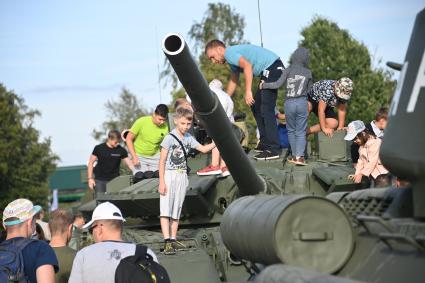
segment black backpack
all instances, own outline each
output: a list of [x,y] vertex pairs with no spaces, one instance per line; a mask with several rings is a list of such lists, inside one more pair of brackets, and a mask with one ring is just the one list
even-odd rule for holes
[[24,263],[22,254],[22,250],[30,243],[35,240],[24,238],[13,238],[0,243],[0,282],[15,282],[24,283],[29,282],[29,279],[25,276],[24,271]]
[[115,272],[115,283],[149,283],[171,283],[167,272],[163,266],[153,260],[152,256],[147,253],[147,247],[140,244],[136,246],[135,255],[124,258],[119,263]]

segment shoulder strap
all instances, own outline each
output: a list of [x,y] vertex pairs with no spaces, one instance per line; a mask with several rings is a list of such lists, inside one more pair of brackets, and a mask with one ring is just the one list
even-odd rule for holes
[[11,238],[13,239],[6,240],[1,243],[1,246],[4,246],[10,244],[14,245],[18,250],[20,252],[29,244],[34,241],[36,240],[32,239],[26,238],[21,238],[17,239]]
[[147,246],[146,246],[142,244],[136,244],[136,248],[134,258],[134,262],[136,262],[142,259],[146,259],[147,251]]
[[172,133],[170,132],[169,134],[175,139],[176,139],[182,148],[184,154],[186,165],[186,166],[188,169],[187,158],[188,157],[184,146],[180,139]]

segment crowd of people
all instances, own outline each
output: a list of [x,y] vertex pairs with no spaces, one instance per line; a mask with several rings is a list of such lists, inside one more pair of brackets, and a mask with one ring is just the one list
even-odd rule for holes
[[[323,80],[313,83],[313,75],[308,67],[309,53],[304,47],[297,48],[292,55],[290,67],[286,68],[278,55],[267,49],[249,44],[229,46],[218,40],[212,40],[205,46],[205,55],[215,64],[229,63],[232,75],[225,91],[221,81],[214,79],[208,86],[221,103],[230,122],[234,122],[232,98],[239,80],[239,74],[243,73],[245,80],[245,103],[251,107],[259,132],[259,141],[256,148],[257,154],[254,158],[258,160],[270,160],[280,158],[281,151],[276,118],[285,118],[289,143],[292,154],[288,161],[297,165],[307,165],[305,152],[308,134],[320,132],[331,138],[335,130],[347,130],[345,140],[353,141],[351,150],[355,174],[347,176],[357,184],[366,179],[376,186],[388,186],[391,177],[379,159],[379,150],[387,121],[388,109],[380,108],[374,120],[366,125],[361,121],[353,121],[345,127],[346,108],[353,90],[353,81],[345,77],[335,80]],[[139,249],[134,243],[125,242],[122,236],[124,217],[118,207],[108,202],[98,205],[93,212],[91,220],[86,224],[82,215],[73,215],[64,209],[58,209],[50,213],[48,223],[43,221],[44,217],[41,207],[26,199],[16,199],[3,210],[3,222],[6,232],[6,239],[1,245],[15,247],[22,255],[24,269],[20,275],[28,278],[30,282],[114,282],[115,272],[122,259],[136,254]],[[221,174],[224,178],[230,174],[214,142],[202,145],[193,135],[194,110],[189,99],[177,99],[174,113],[169,113],[168,106],[159,104],[152,114],[137,119],[128,131],[125,140],[127,151],[120,143],[123,134],[115,130],[110,130],[106,141],[94,147],[88,162],[88,187],[97,194],[107,192],[107,182],[120,175],[120,165],[123,161],[131,172],[146,177],[159,177],[160,225],[164,241],[163,254],[169,255],[185,249],[185,245],[177,240],[179,220],[188,184],[189,167],[187,163],[188,154],[191,149],[206,153],[212,151],[211,164],[197,171],[198,176]],[[88,229],[96,243],[81,249],[76,239],[82,229]],[[284,85],[286,91],[284,114],[275,111],[278,89]],[[319,118],[319,124],[308,127],[307,120],[311,111]],[[254,96],[252,92],[253,76],[260,77],[260,82]],[[153,262],[158,262],[157,256],[150,248],[144,251]]]

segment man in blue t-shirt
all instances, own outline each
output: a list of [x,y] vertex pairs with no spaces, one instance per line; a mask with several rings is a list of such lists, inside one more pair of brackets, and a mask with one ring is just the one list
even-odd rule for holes
[[[22,256],[24,263],[24,274],[30,282],[34,283],[38,282],[49,283],[55,283],[55,274],[58,270],[58,262],[55,254],[52,248],[44,241],[31,239],[27,245],[22,250]],[[1,245],[11,245],[16,244],[30,238],[35,231],[35,221],[34,217],[41,209],[39,205],[34,206],[32,202],[26,199],[17,199],[7,205],[3,212],[3,224],[7,233],[7,238]]]
[[274,82],[280,77],[284,66],[279,57],[273,52],[259,46],[248,44],[237,45],[226,47],[223,42],[216,40],[212,40],[205,46],[205,54],[214,64],[223,64],[227,62],[230,66],[232,74],[227,89],[227,93],[231,96],[235,91],[239,78],[239,74],[243,72],[245,79],[246,86],[245,93],[245,102],[250,106],[256,121],[260,136],[260,140],[256,149],[262,152],[254,157],[257,159],[266,160],[279,158],[281,152],[278,133],[275,118],[275,109],[278,89],[257,89],[255,96],[253,98],[252,89],[252,81],[254,76],[259,77],[265,82]]

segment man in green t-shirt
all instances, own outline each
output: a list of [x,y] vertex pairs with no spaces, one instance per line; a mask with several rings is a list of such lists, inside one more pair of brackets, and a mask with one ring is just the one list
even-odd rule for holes
[[154,171],[158,170],[159,162],[160,145],[163,139],[169,130],[167,122],[166,124],[168,113],[168,107],[164,104],[159,104],[156,108],[152,116],[145,116],[138,119],[132,126],[126,138],[126,143],[129,151],[132,157],[132,161],[135,167],[135,171]]
[[59,263],[59,272],[55,276],[55,281],[58,283],[64,283],[68,282],[74,258],[76,254],[76,251],[67,246],[68,243],[71,238],[73,219],[73,215],[66,210],[62,209],[57,209],[50,213],[49,220],[49,226],[51,233],[51,238],[50,245],[53,249],[55,253]]

